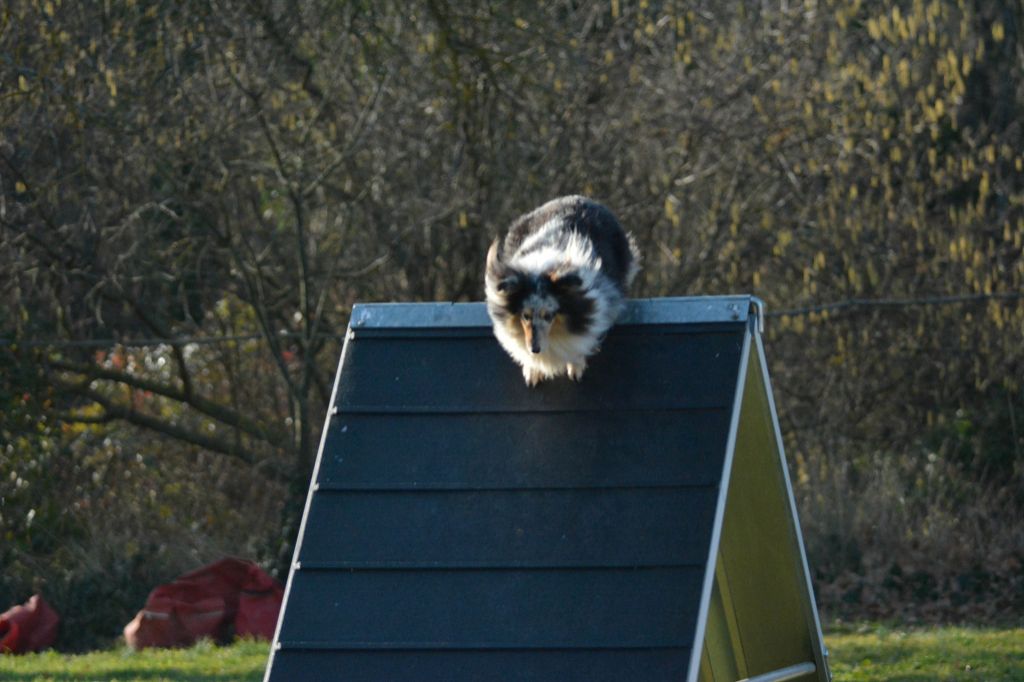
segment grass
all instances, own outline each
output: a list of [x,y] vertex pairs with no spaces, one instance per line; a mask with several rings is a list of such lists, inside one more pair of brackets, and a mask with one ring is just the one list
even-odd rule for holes
[[[1024,680],[1024,629],[981,629],[954,627],[913,630],[904,630],[877,625],[835,629],[827,638],[836,682],[952,682],[966,681],[1007,682]],[[217,682],[261,680],[268,653],[267,642],[243,641],[227,647],[218,647],[205,642],[186,650],[150,650],[135,652],[122,648],[79,655],[63,655],[52,652],[18,657],[0,656],[0,681],[39,682],[101,681],[106,682]]]
[[220,647],[208,642],[201,642],[192,648],[177,650],[151,649],[135,652],[125,647],[76,655],[66,655],[50,652],[20,656],[0,656],[0,681],[37,682],[84,682],[89,681],[118,682],[230,682],[247,680],[260,681],[269,653],[269,643],[261,641],[240,641],[230,646]]
[[834,631],[825,638],[831,654],[834,677],[837,682],[952,682],[966,681],[1005,682],[1024,680],[1024,629],[981,629],[958,627],[906,630],[875,625]]

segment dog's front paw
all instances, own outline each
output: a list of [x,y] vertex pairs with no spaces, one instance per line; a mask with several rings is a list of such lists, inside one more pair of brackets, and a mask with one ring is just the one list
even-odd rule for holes
[[536,386],[544,377],[542,371],[538,369],[529,367],[523,367],[523,374],[526,385],[530,387]]
[[567,364],[567,373],[569,378],[577,382],[581,381],[587,366],[586,359],[583,358],[575,362]]

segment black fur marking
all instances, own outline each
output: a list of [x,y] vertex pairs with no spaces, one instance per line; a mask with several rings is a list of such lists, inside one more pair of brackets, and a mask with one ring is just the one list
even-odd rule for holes
[[558,302],[558,312],[563,316],[568,332],[575,334],[585,333],[591,324],[595,310],[595,303],[591,298],[584,296],[582,290],[577,286],[567,287],[556,286],[563,280],[556,280],[556,285],[552,292]]
[[552,284],[551,275],[545,272],[535,275],[531,280],[531,286],[532,292],[542,296],[548,295],[552,289]]
[[581,288],[583,284],[581,277],[576,272],[571,272],[557,277],[552,280],[552,286],[556,289],[567,291],[574,288]]
[[626,279],[633,257],[628,239],[623,229],[611,211],[599,204],[584,199],[575,205],[575,209],[568,219],[571,229],[589,239],[602,263],[601,271],[625,294]]
[[521,273],[517,273],[515,280],[517,284],[506,292],[506,302],[504,308],[510,315],[517,315],[522,312],[525,299],[531,294],[531,283],[527,277]]

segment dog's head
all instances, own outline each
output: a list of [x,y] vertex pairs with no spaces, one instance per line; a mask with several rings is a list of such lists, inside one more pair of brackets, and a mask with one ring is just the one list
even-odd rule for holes
[[509,333],[519,340],[523,346],[536,354],[545,352],[552,336],[568,329],[565,322],[560,319],[563,312],[577,309],[576,301],[581,298],[582,280],[576,272],[556,272],[528,273],[510,266],[501,259],[500,242],[494,241],[488,253],[486,273],[486,286],[489,311],[497,324],[503,324]]
[[536,354],[545,352],[552,337],[568,332],[563,314],[570,306],[570,299],[577,298],[582,284],[580,277],[573,273],[541,273],[529,281],[518,317],[523,336],[524,345]]

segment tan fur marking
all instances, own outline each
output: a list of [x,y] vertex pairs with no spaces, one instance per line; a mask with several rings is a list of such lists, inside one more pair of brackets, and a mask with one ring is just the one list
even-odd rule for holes
[[549,335],[552,338],[561,338],[569,334],[568,330],[565,325],[564,316],[560,314],[556,314],[551,324]]
[[532,349],[533,337],[533,332],[532,325],[524,319],[521,318],[521,323],[525,338],[526,347],[529,349]]

